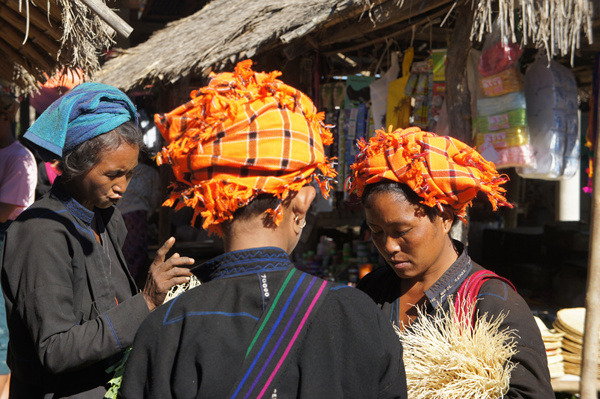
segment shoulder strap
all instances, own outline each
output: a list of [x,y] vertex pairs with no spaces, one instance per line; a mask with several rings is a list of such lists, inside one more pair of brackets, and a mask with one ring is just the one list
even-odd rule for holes
[[[484,282],[490,279],[498,279],[509,285],[515,292],[517,290],[512,283],[507,279],[498,275],[492,271],[486,270],[482,270],[472,274],[463,282],[456,295],[454,304],[455,308],[455,313],[459,320],[466,316],[465,313],[468,308],[476,302],[479,292]],[[475,313],[473,312],[470,325],[473,327],[475,322]]]
[[318,308],[323,302],[328,292],[328,282],[300,271],[292,267],[288,272],[277,294],[263,314],[257,325],[257,329],[246,352],[246,356],[231,394],[230,398],[262,398],[283,367],[287,359],[293,358],[292,354],[298,348],[310,319],[317,312]]

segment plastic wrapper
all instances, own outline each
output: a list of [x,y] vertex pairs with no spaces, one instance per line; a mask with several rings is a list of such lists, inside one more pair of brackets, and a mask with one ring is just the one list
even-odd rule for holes
[[526,109],[519,109],[511,110],[507,112],[495,115],[483,116],[477,118],[477,131],[482,133],[507,129],[514,127],[527,126]]
[[535,160],[532,147],[530,144],[530,136],[527,127],[518,127],[500,131],[485,133],[476,133],[476,147],[482,156],[487,160],[493,162],[498,168],[515,167],[534,164]]
[[524,127],[515,127],[504,130],[486,133],[477,133],[476,135],[475,144],[477,148],[481,148],[485,144],[487,145],[492,144],[498,151],[510,147],[514,147],[526,145],[530,143],[530,137],[528,129]]
[[502,96],[478,99],[476,105],[478,116],[486,116],[502,114],[515,109],[526,109],[527,105],[524,92],[520,91],[518,92],[510,93]]
[[525,91],[527,102],[527,116],[536,163],[535,167],[516,169],[521,177],[551,180],[571,178],[579,168],[580,144],[577,111],[577,86],[574,74],[567,68],[552,60],[549,65],[544,54],[528,67],[525,82]]
[[480,84],[483,95],[488,97],[497,96],[519,91],[523,89],[520,73],[516,68],[510,68],[496,74],[480,78]]
[[481,76],[490,76],[512,67],[518,62],[523,52],[523,48],[516,43],[504,43],[500,40],[493,42],[494,37],[487,38],[490,42],[488,48],[484,47],[482,51],[482,56],[478,65],[478,70]]
[[535,160],[532,148],[530,144],[525,144],[520,146],[508,147],[500,149],[496,149],[493,144],[485,143],[477,149],[483,157],[487,160],[494,163],[497,168],[518,167],[524,165],[534,164]]
[[505,36],[503,38],[496,23],[487,38],[477,65],[476,107],[477,113],[473,120],[473,126],[475,134],[475,144],[479,152],[489,161],[493,162],[498,169],[510,167],[533,167],[535,163],[534,153],[530,140],[526,110],[527,106],[523,89],[523,81],[518,67],[518,63],[522,50],[518,44],[510,44]]

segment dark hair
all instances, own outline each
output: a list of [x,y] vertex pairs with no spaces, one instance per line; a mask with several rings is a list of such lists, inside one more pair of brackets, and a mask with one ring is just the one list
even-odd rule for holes
[[97,164],[106,152],[118,148],[122,143],[126,143],[132,146],[137,146],[142,152],[144,149],[142,131],[136,123],[130,121],[121,125],[109,132],[95,137],[80,144],[64,156],[60,161],[58,166],[61,171],[61,180],[67,181],[84,174]]
[[[268,217],[264,219],[265,226],[274,226],[273,221],[266,213],[267,210],[276,208],[280,205],[283,206],[287,206],[295,196],[295,192],[291,192],[289,196],[283,201],[271,194],[262,193],[257,196],[246,205],[236,210],[233,214],[232,220],[246,220],[257,216],[263,214]],[[224,232],[228,230],[230,226],[230,221],[227,221],[221,224]]]
[[421,203],[423,199],[417,194],[406,184],[397,182],[388,179],[384,179],[378,182],[370,184],[366,186],[361,197],[361,202],[364,207],[369,207],[369,199],[372,194],[381,193],[394,193],[403,197],[411,204],[419,206],[426,216],[433,222],[437,217],[443,215],[439,208],[425,205]]
[[274,209],[282,202],[273,195],[269,194],[260,194],[245,206],[237,209],[233,214],[233,220],[241,220],[248,219],[260,214],[265,213],[269,209]]

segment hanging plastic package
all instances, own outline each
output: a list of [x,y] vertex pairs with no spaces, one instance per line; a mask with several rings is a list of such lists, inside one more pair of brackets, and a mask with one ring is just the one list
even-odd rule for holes
[[376,129],[385,129],[388,94],[388,88],[391,82],[397,79],[400,69],[398,61],[399,56],[397,52],[392,52],[390,68],[385,73],[381,74],[381,78],[374,81],[370,86],[371,106],[374,124]]
[[402,77],[391,82],[388,89],[388,97],[386,117],[386,125],[384,130],[387,130],[391,124],[393,129],[404,128],[408,127],[410,115],[410,97],[405,94],[405,89],[410,75],[410,71],[414,56],[414,49],[409,47],[404,54],[402,65]]
[[575,77],[570,69],[554,61],[548,62],[545,54],[538,54],[537,59],[528,67],[525,79],[525,92],[527,103],[527,116],[533,149],[536,160],[536,168],[518,168],[517,171],[522,177],[552,180],[571,178],[579,168],[580,146],[577,112],[577,85]]
[[493,162],[498,169],[510,167],[535,167],[535,161],[528,126],[526,110],[526,104],[521,75],[518,68],[518,62],[523,50],[518,44],[508,43],[507,37],[502,37],[497,22],[486,40],[477,67],[478,78],[476,107],[477,115],[473,118],[475,134],[475,143],[481,154],[489,161]]

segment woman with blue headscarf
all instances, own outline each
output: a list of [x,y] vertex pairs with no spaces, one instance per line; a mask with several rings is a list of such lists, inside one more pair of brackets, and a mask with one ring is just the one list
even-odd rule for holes
[[1,282],[6,304],[9,333],[8,363],[12,373],[10,391],[10,398],[102,398],[106,392],[106,385],[111,376],[105,370],[121,358],[124,351],[132,342],[139,325],[150,312],[162,303],[169,288],[189,280],[192,259],[175,255],[165,261],[165,256],[175,241],[171,238],[164,244],[151,266],[145,287],[140,291],[129,273],[121,249],[127,232],[122,217],[114,205],[124,193],[137,163],[143,143],[134,106],[126,95],[114,87],[96,83],[84,83],[54,102],[36,121],[24,136],[46,160],[59,159],[60,176],[50,191],[20,215],[7,231],[1,262]]

